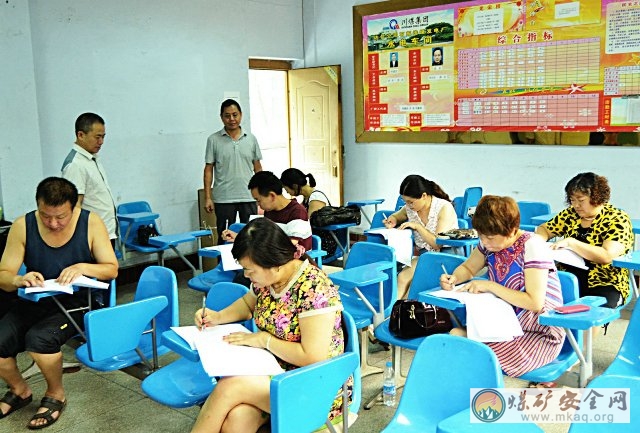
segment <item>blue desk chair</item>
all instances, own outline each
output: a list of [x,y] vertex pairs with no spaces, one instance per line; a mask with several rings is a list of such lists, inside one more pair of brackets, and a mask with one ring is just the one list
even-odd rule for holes
[[[271,382],[271,433],[294,433],[315,431],[324,424],[328,426],[329,422],[327,416],[336,396],[337,390],[343,387],[343,402],[347,402],[345,385],[349,376],[353,376],[353,385],[351,399],[348,409],[342,412],[357,415],[361,399],[361,384],[356,325],[349,313],[343,311],[343,327],[345,331],[345,353],[333,358],[283,373],[274,377]],[[349,417],[342,416],[342,420],[333,420],[342,424],[342,432],[348,432]],[[301,389],[313,390],[311,392],[300,392]]]
[[[142,391],[153,400],[161,404],[175,408],[184,408],[202,404],[208,398],[216,384],[215,378],[211,378],[204,370],[200,361],[193,361],[180,356],[177,360],[147,376],[141,383]],[[220,310],[227,307],[249,291],[245,286],[230,282],[221,282],[213,285],[207,294],[206,303],[207,309]],[[254,329],[253,320],[250,319],[242,324],[249,329]]]
[[469,227],[472,227],[472,219],[471,217],[475,211],[475,208],[483,194],[482,187],[477,186],[475,187],[469,187],[465,189],[465,192],[460,205],[460,214],[458,214],[458,217],[467,221]]
[[[214,284],[222,282],[232,282],[238,271],[227,271],[223,270],[221,261],[220,260],[216,267],[197,276],[193,277],[187,282],[187,286],[192,289],[203,292],[208,292],[209,290]],[[234,223],[229,226],[229,230],[237,233],[246,225],[243,223]]]
[[[397,299],[397,286],[396,259],[394,249],[386,245],[366,242],[357,242],[353,246],[344,267],[345,270],[376,262],[389,262],[389,267],[383,271],[389,277],[383,283],[383,307],[384,317],[389,317],[393,305]],[[344,308],[354,319],[356,328],[360,330],[360,351],[361,362],[366,364],[368,349],[367,329],[374,322],[374,314],[352,288],[340,287],[339,291]],[[379,297],[379,283],[358,287],[367,298],[375,310],[379,311],[380,304]]]
[[327,257],[327,251],[322,250],[322,242],[320,236],[316,235],[312,235],[312,249],[309,251],[307,251],[307,255],[313,259],[316,263],[320,269],[322,269],[323,257]]
[[156,318],[160,312],[168,307],[168,299],[164,296],[156,296],[116,306],[88,312],[84,317],[85,329],[87,336],[87,343],[78,348],[76,355],[80,361],[92,368],[102,371],[111,371],[121,369],[142,362],[151,372],[158,367],[158,352],[154,343],[151,351],[152,363],[148,361],[149,354],[140,346],[141,336],[152,335],[151,341],[156,341],[155,336],[157,331]]
[[[452,204],[459,220],[463,218],[462,205],[463,197],[459,196],[452,199]],[[458,228],[463,228],[461,227],[460,227]]]
[[531,219],[533,217],[543,215],[551,214],[551,207],[549,203],[534,201],[518,201],[517,203],[520,213],[520,228],[523,230],[533,232],[537,226]]
[[457,413],[469,408],[470,400],[469,388],[499,388],[504,386],[503,378],[497,358],[491,349],[484,344],[460,337],[443,334],[428,336],[419,346],[413,359],[399,404],[394,416],[382,433],[435,433],[439,422]]
[[[122,257],[126,260],[126,254],[127,250],[136,251],[145,254],[157,254],[158,263],[159,267],[164,265],[164,258],[163,254],[165,250],[169,248],[168,246],[160,247],[139,244],[137,240],[138,229],[142,226],[151,224],[155,226],[157,231],[157,218],[152,219],[139,222],[130,222],[119,219],[120,244]],[[118,205],[116,211],[118,216],[122,215],[147,213],[152,214],[153,212],[149,203],[145,201],[137,201],[133,202],[123,203]]]
[[[418,293],[427,289],[439,286],[439,280],[442,273],[442,265],[450,272],[453,272],[457,267],[465,261],[465,257],[450,254],[435,252],[429,252],[421,255],[418,260],[413,280],[409,288],[408,299],[417,299]],[[426,337],[422,337],[407,339],[397,337],[390,332],[389,327],[389,319],[387,319],[375,328],[375,337],[380,341],[390,345],[393,365],[396,378],[400,377],[402,369],[402,348],[416,351]],[[365,409],[370,409],[383,395],[379,393],[365,405]],[[466,314],[463,307],[461,312],[456,312],[457,315]]]
[[[134,297],[134,302],[160,296],[165,297],[169,303],[155,317],[156,326],[155,340],[148,333],[139,338],[138,347],[146,357],[150,357],[155,348],[159,356],[170,351],[160,343],[162,333],[174,326],[178,326],[179,312],[177,280],[174,272],[167,268],[156,266],[149,266],[143,272],[138,283]],[[90,356],[88,344],[84,344],[76,350],[76,356],[83,364],[100,371],[110,371],[125,368],[139,363],[140,356],[133,351],[125,352],[97,361]],[[118,333],[112,333],[111,338],[116,337]],[[87,333],[88,340],[92,337]],[[108,308],[96,311],[110,310]]]
[[[565,338],[562,348],[557,358],[549,363],[534,370],[530,371],[519,377],[521,379],[536,382],[552,382],[556,380],[565,372],[578,362],[578,357],[571,345],[568,338]],[[579,298],[579,290],[577,278],[573,274],[563,271],[559,271],[558,274],[561,286],[564,305]],[[583,341],[583,333],[579,330],[573,330],[571,331],[579,346],[582,347]]]
[[399,195],[397,201],[396,200],[395,211],[396,211],[400,210],[405,204],[405,202],[401,195]]
[[[387,218],[397,211],[394,210],[380,210],[375,212],[373,216],[370,228],[372,229],[381,228],[385,228],[383,221],[385,217]],[[366,234],[365,232],[367,242],[375,243],[386,244],[386,242],[383,236],[375,234]]]

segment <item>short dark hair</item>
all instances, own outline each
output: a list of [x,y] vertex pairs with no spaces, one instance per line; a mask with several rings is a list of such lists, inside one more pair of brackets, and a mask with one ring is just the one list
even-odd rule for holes
[[225,109],[231,106],[235,105],[240,113],[242,113],[242,110],[239,103],[236,100],[232,99],[227,99],[222,102],[220,110],[220,116],[222,116],[224,112]]
[[423,193],[437,197],[444,200],[451,201],[449,197],[438,184],[419,175],[408,175],[402,182],[399,190],[399,194],[402,195],[417,199],[421,198]]
[[294,259],[294,255],[297,249],[291,240],[277,224],[267,218],[258,218],[251,221],[239,232],[234,241],[232,249],[232,255],[237,260],[247,257],[254,263],[259,266],[265,268],[273,268],[284,265]]
[[248,185],[248,189],[251,190],[257,187],[258,193],[262,196],[268,196],[270,192],[274,192],[278,195],[282,195],[283,185],[279,178],[275,174],[270,171],[261,171],[254,174],[250,180]]
[[314,177],[311,173],[305,174],[300,170],[296,168],[290,168],[283,171],[281,175],[280,179],[283,185],[294,190],[298,194],[300,193],[300,189],[304,186],[308,184],[312,187],[316,187],[316,182]]
[[76,134],[81,131],[86,134],[92,130],[93,124],[98,123],[105,125],[104,119],[97,114],[88,112],[82,114],[76,119],[75,126],[75,130]]
[[520,225],[520,214],[518,206],[516,202],[513,198],[505,196],[486,195],[479,200],[472,218],[472,225],[480,234],[489,236],[496,235],[508,236],[513,234],[514,230],[518,229]]
[[565,186],[566,202],[569,206],[571,203],[571,196],[578,192],[579,192],[589,197],[591,206],[598,206],[607,203],[610,198],[610,189],[607,178],[603,176],[600,176],[592,172],[587,172],[583,173],[580,173],[571,179]]
[[74,209],[78,201],[78,191],[76,187],[73,183],[66,179],[58,177],[48,177],[40,182],[37,187],[36,194],[36,201],[38,204],[41,202],[46,205],[55,207],[64,205],[65,203],[69,202]]

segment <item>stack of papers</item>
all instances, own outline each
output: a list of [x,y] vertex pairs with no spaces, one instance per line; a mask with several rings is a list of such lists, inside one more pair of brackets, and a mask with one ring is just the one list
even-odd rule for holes
[[411,266],[411,260],[413,253],[413,247],[412,230],[402,230],[395,228],[390,229],[382,228],[378,228],[376,229],[371,229],[366,231],[367,234],[378,234],[384,237],[390,247],[393,247],[396,253],[396,260],[401,263],[407,266]]
[[[572,250],[565,248],[561,248],[555,249],[549,248],[552,256],[553,260],[561,263],[573,266],[578,268],[587,270],[588,268],[583,258]],[[548,242],[549,247],[552,246]]]
[[53,291],[64,293],[72,294],[74,293],[73,286],[78,286],[101,289],[108,289],[109,284],[104,282],[98,281],[84,276],[80,276],[69,285],[62,285],[58,283],[53,279],[45,280],[42,287],[39,286],[35,287],[29,287],[25,288],[25,293],[37,293]]
[[523,331],[512,307],[510,304],[490,293],[482,293],[476,294],[467,292],[439,290],[428,293],[431,295],[446,298],[455,299],[466,305],[467,317],[467,335],[469,339],[482,342],[493,342],[510,341],[519,336],[523,336]]
[[265,349],[246,346],[231,345],[223,340],[223,336],[237,332],[251,333],[248,329],[239,324],[226,324],[203,328],[202,331],[195,326],[175,327],[171,328],[187,342],[191,348],[197,350],[204,369],[211,377],[254,375],[258,376],[267,375],[276,375],[284,372],[273,354]]

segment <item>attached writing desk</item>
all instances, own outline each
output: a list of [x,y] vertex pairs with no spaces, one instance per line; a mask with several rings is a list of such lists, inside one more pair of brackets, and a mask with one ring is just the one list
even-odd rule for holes
[[[593,372],[592,338],[591,328],[606,324],[620,317],[620,311],[600,306],[604,300],[602,297],[587,296],[564,305],[586,304],[590,306],[590,311],[570,314],[560,314],[553,311],[541,314],[538,321],[541,325],[562,327],[565,331],[566,335],[580,362],[579,387],[584,388]],[[466,307],[457,300],[437,297],[428,293],[434,290],[439,290],[439,288],[420,292],[418,296],[418,301],[427,302],[451,311]],[[571,331],[573,329],[584,331],[584,347],[579,346]]]
[[359,207],[361,211],[361,213],[369,223],[369,226],[371,226],[372,222],[371,218],[364,212],[363,207],[370,205],[374,205],[374,212],[378,212],[378,205],[383,203],[386,199],[372,199],[368,200],[363,200],[349,201],[345,204],[348,206],[351,205],[355,205]]
[[[64,307],[56,297],[58,295],[67,293],[56,291],[51,291],[32,293],[26,293],[26,288],[21,286],[18,290],[18,297],[34,302],[38,302],[42,299],[51,297],[54,302],[60,309],[85,341],[87,340],[85,332],[82,329],[72,317],[70,313],[81,311],[91,311],[91,288],[84,288],[87,290],[88,294],[87,306],[80,307],[68,310]],[[72,286],[74,291],[74,295],[80,290],[78,286]]]
[[451,239],[443,238],[436,236],[436,244],[438,245],[449,246],[457,248],[462,248],[465,253],[465,256],[469,256],[473,247],[476,247],[479,243],[479,238]]
[[161,336],[161,344],[168,348],[174,352],[191,361],[195,362],[199,362],[200,358],[197,350],[190,347],[188,343],[173,330],[169,329],[169,330],[163,332]]
[[[341,292],[351,290],[355,291],[361,300],[372,315],[372,322],[375,327],[385,320],[384,305],[384,288],[383,283],[390,278],[384,271],[388,269],[395,269],[396,263],[381,261],[351,268],[329,274],[329,278],[339,287]],[[368,356],[368,340],[364,336],[361,340],[361,363],[362,377],[371,374],[380,372],[380,369],[369,366],[367,360]],[[362,292],[359,288],[377,283],[379,284],[378,297],[378,311]]]
[[[201,236],[210,236],[212,233],[208,230],[196,230],[196,231],[174,234],[157,236],[149,238],[149,244],[155,247],[162,248],[171,248],[182,261],[192,270],[195,276],[199,272],[186,258],[177,247],[177,245],[187,242],[199,241]],[[198,249],[200,249],[200,245],[198,245]]]
[[640,251],[634,251],[629,254],[613,259],[612,264],[613,266],[621,268],[626,268],[630,270],[630,279],[632,288],[636,298],[639,296],[638,289],[635,279],[634,271],[640,271]]
[[[336,243],[341,250],[343,254],[345,261],[349,251],[349,245],[350,241],[349,236],[349,228],[358,225],[355,223],[343,223],[341,224],[337,224],[329,225],[321,227],[312,227],[318,230],[328,231],[333,238]],[[336,234],[337,231],[346,229],[346,237],[345,246],[341,243]]]

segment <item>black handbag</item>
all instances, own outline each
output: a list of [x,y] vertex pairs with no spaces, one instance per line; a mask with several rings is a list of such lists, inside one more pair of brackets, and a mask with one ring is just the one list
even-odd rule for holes
[[447,333],[454,327],[449,312],[445,309],[429,304],[413,300],[397,300],[393,306],[389,322],[389,329],[392,334],[400,338],[411,338],[422,337],[434,334],[443,333]]
[[154,224],[147,225],[142,225],[138,227],[137,234],[137,244],[144,246],[149,246],[149,238],[159,236],[159,233],[156,228]]
[[323,207],[316,211],[311,215],[310,222],[311,226],[316,227],[322,227],[335,224],[352,223],[360,224],[361,220],[361,212],[359,207],[355,205],[348,206],[340,206],[342,207],[327,206]]

